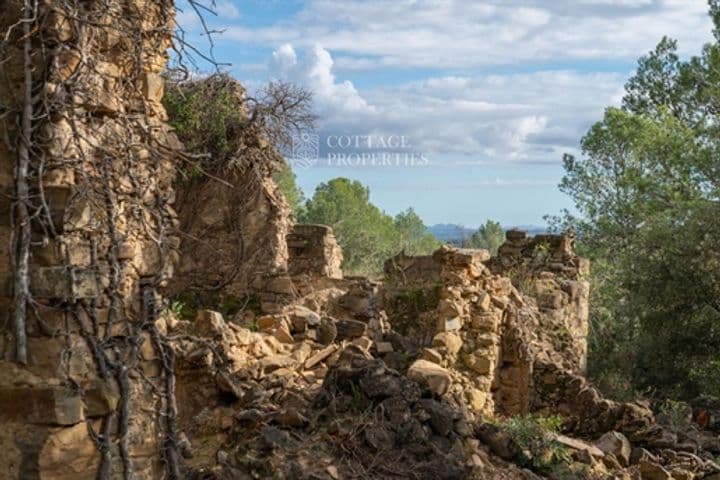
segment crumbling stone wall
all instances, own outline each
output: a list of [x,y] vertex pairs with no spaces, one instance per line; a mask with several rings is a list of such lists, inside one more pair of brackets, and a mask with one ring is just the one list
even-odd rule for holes
[[[180,167],[175,184],[181,243],[181,254],[175,274],[166,291],[172,298],[180,295],[198,305],[209,305],[223,297],[246,297],[255,292],[265,277],[286,272],[288,267],[288,251],[286,237],[293,223],[291,208],[273,180],[273,175],[285,167],[284,159],[268,138],[269,133],[256,118],[257,111],[247,112],[255,100],[249,100],[244,86],[230,77],[219,75],[202,81],[170,84],[169,103],[176,97],[198,98],[220,108],[233,109],[233,118],[221,113],[223,126],[221,134],[210,128],[205,134],[210,140],[194,138],[202,133],[187,134],[180,125],[180,134],[203,158],[185,161]],[[210,111],[201,113],[202,120],[212,123],[217,112]]]
[[586,278],[589,271],[589,261],[574,253],[574,238],[573,234],[555,235],[537,235],[530,238],[524,231],[507,231],[507,241],[499,248],[497,256],[487,263],[493,272],[509,277],[522,294],[535,300],[540,314],[541,329],[551,334],[557,351],[562,352],[568,368],[581,373],[585,373],[587,358],[587,338],[589,326],[589,284]]
[[383,305],[394,328],[413,339],[423,348],[422,359],[448,369],[458,395],[464,396],[470,410],[490,415],[494,413],[515,414],[530,411],[533,399],[534,363],[541,350],[537,345],[547,344],[559,363],[571,372],[583,369],[586,350],[587,316],[587,283],[581,278],[587,269],[587,262],[573,254],[571,237],[565,235],[528,238],[524,233],[508,232],[508,241],[500,249],[499,255],[493,259],[486,250],[441,248],[431,256],[411,257],[401,254],[386,263],[387,281],[383,288]]
[[[0,221],[2,334],[0,338],[0,477],[11,479],[54,479],[137,478],[158,478],[174,448],[161,449],[166,419],[173,416],[167,381],[167,362],[153,323],[159,302],[157,291],[172,273],[175,219],[173,208],[174,153],[180,146],[165,122],[162,75],[171,41],[174,15],[172,1],[119,0],[92,2],[50,0],[39,3],[38,11],[28,11],[35,2],[6,1],[0,9],[0,32],[9,34],[0,51],[3,61],[0,92],[0,185],[2,204]],[[21,251],[29,245],[29,300],[14,303],[19,291],[12,284],[23,275]],[[21,213],[23,206],[30,210],[30,244],[19,234],[24,226]],[[11,328],[17,304],[27,308],[22,329]],[[18,130],[23,114],[29,112],[29,130]],[[25,333],[27,357],[18,354]],[[23,148],[30,160],[22,171]],[[28,189],[26,196],[18,185],[22,180]],[[139,414],[153,410],[163,415]]]
[[293,226],[291,232],[286,236],[289,253],[288,271],[292,275],[306,275],[341,279],[343,275],[341,268],[343,257],[342,252],[336,240],[331,227],[323,225],[298,224]]
[[[513,309],[522,305],[522,300],[508,278],[492,274],[484,263],[490,256],[486,250],[453,249],[443,246],[430,257],[417,257],[417,263],[402,254],[386,264],[386,271],[389,275],[384,294],[384,306],[387,310],[390,322],[399,332],[414,338],[423,348],[422,359],[447,369],[452,378],[451,387],[460,398],[464,398],[470,411],[492,415],[495,409],[494,393],[497,389],[497,373],[502,365],[502,351],[503,327]],[[409,306],[411,311],[415,302],[416,314],[403,318]]]
[[182,240],[180,249],[182,253],[177,269],[168,289],[170,295],[191,291],[208,292],[223,292],[230,295],[242,296],[248,293],[249,287],[263,275],[286,271],[288,259],[286,237],[291,225],[291,214],[289,206],[269,175],[264,176],[253,168],[232,170],[222,182],[212,178],[200,177],[187,183],[178,183],[178,211]]

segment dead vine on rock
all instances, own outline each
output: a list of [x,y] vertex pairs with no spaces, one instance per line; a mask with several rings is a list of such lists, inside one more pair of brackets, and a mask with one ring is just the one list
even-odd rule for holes
[[[13,278],[12,330],[14,358],[20,364],[28,364],[28,334],[64,339],[64,349],[60,356],[66,386],[86,396],[96,387],[116,392],[118,402],[108,402],[108,409],[86,420],[89,436],[99,452],[98,479],[123,478],[127,480],[136,477],[133,436],[147,433],[135,418],[140,402],[156,402],[162,438],[160,452],[166,479],[181,479],[175,396],[175,353],[155,321],[163,306],[159,290],[165,285],[177,249],[175,215],[171,207],[174,160],[182,148],[164,123],[162,86],[168,48],[175,52],[175,71],[186,75],[198,56],[215,67],[212,34],[203,16],[214,15],[214,2],[188,1],[190,8],[198,15],[210,44],[209,54],[187,42],[182,28],[175,28],[172,1],[144,2],[109,0],[87,2],[80,0],[9,0],[0,15],[0,139],[15,158],[11,203],[11,259]],[[70,362],[87,350],[95,367],[89,378],[75,378]],[[35,265],[42,249],[52,252],[50,265]]]

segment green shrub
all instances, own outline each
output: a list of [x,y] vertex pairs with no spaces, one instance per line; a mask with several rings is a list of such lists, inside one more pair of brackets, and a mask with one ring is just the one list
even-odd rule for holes
[[559,416],[552,416],[546,417],[530,414],[509,418],[501,424],[501,428],[519,445],[523,452],[523,457],[517,460],[540,472],[548,473],[554,469],[558,469],[560,465],[567,464],[571,461],[569,452],[567,448],[555,440],[556,436],[560,431],[564,420]]

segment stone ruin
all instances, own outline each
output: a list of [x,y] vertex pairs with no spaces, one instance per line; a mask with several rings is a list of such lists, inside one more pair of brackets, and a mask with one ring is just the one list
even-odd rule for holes
[[[288,277],[295,298],[278,309],[227,319],[217,312],[200,311],[194,322],[174,321],[169,329],[214,339],[214,350],[187,343],[177,345],[179,356],[178,394],[187,408],[179,418],[191,456],[191,478],[350,478],[360,470],[371,478],[535,479],[540,477],[516,464],[520,450],[496,425],[485,420],[527,414],[562,414],[567,434],[554,439],[572,454],[570,463],[579,475],[564,478],[719,478],[720,468],[711,457],[720,450],[717,434],[696,430],[679,432],[657,422],[647,403],[619,403],[606,398],[585,379],[588,285],[585,278],[590,265],[574,253],[572,235],[527,236],[524,232],[510,231],[496,258],[485,251],[442,247],[429,256],[408,257],[402,253],[387,262],[382,283],[360,278],[313,277],[308,271]],[[193,449],[201,444],[201,456]]]
[[[162,103],[165,69],[173,32],[174,12],[171,1],[120,0],[109,2],[39,2],[37,15],[23,32],[23,1],[5,0],[0,9],[0,31],[10,35],[2,44],[2,79],[0,83],[0,181],[1,195],[0,244],[2,254],[0,307],[4,316],[0,338],[0,478],[72,480],[121,477],[123,471],[135,478],[160,478],[165,458],[160,454],[166,413],[172,413],[166,373],[159,358],[167,352],[158,344],[153,325],[158,294],[171,274],[177,245],[172,183],[175,175],[174,157],[181,146],[167,125]],[[18,127],[24,109],[30,108],[32,130],[26,144]],[[18,305],[27,311],[24,325],[12,328]],[[14,301],[22,292],[22,278],[29,278],[29,300]],[[28,248],[28,275],[24,275],[23,250]],[[23,155],[29,156],[29,165],[22,167]],[[29,237],[22,235],[26,224]]]
[[584,372],[586,357],[586,337],[588,326],[588,286],[582,275],[587,274],[587,261],[575,256],[569,236],[539,236],[529,240],[524,232],[509,231],[507,241],[500,249],[497,257],[491,259],[487,251],[441,248],[431,256],[409,257],[402,254],[388,261],[385,267],[387,278],[384,295],[384,305],[393,326],[401,333],[424,345],[423,359],[450,368],[461,375],[454,384],[473,410],[491,415],[495,413],[509,415],[525,413],[530,410],[533,392],[532,387],[533,357],[523,343],[521,328],[534,325],[541,331],[547,332],[557,352],[561,354],[564,367],[573,372]]
[[[42,1],[29,59],[23,59],[26,34],[16,29],[3,45],[5,81],[0,82],[0,102],[9,112],[21,112],[26,78],[25,60],[35,66],[30,79],[36,100],[28,199],[23,197],[18,167],[23,139],[11,114],[0,120],[0,186],[3,190],[0,238],[7,249],[0,272],[4,288],[0,304],[6,316],[0,340],[0,478],[58,480],[108,478],[305,478],[322,479],[361,478],[535,479],[539,476],[518,463],[519,448],[490,419],[528,413],[561,414],[567,435],[554,439],[572,451],[571,463],[600,478],[719,479],[720,467],[712,460],[720,451],[717,432],[695,428],[680,431],[657,420],[645,402],[620,403],[607,399],[585,379],[588,321],[588,262],[574,254],[572,235],[528,235],[512,230],[494,258],[485,251],[443,247],[428,256],[410,257],[400,254],[387,262],[383,281],[342,276],[342,255],[329,226],[294,225],[286,203],[271,180],[272,168],[238,170],[221,182],[177,183],[174,164],[181,146],[165,122],[162,76],[171,39],[173,12],[169,1],[112,0],[108,6],[80,3],[72,14],[59,3]],[[192,320],[182,319],[163,307],[161,294],[175,295],[200,288],[248,300],[231,316],[221,315],[209,296]],[[18,253],[29,246],[29,311],[21,331],[13,327],[17,303]],[[0,16],[3,31],[21,19],[21,2],[8,0]],[[33,208],[29,237],[23,241],[19,199]],[[259,141],[257,147],[277,161],[277,154]]]
[[202,177],[178,185],[177,207],[182,239],[180,250],[194,254],[180,257],[174,276],[165,292],[171,297],[190,291],[204,292],[221,291],[230,295],[241,296],[249,292],[248,288],[264,276],[287,271],[288,261],[287,235],[291,226],[290,208],[270,176],[248,168],[241,170],[235,169],[225,177],[224,182]]
[[291,275],[308,275],[314,277],[325,277],[340,280],[343,276],[341,266],[343,258],[340,248],[335,239],[332,229],[324,225],[313,225],[299,224],[294,226],[291,231],[286,237],[289,254],[288,271]]

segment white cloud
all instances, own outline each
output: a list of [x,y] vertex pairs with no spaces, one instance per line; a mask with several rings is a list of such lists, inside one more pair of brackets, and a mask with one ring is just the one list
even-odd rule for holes
[[264,46],[289,42],[297,47],[308,48],[319,43],[339,57],[339,67],[358,70],[382,67],[471,68],[493,65],[514,65],[528,62],[619,59],[632,60],[652,48],[663,35],[679,38],[683,53],[697,52],[702,44],[710,38],[710,23],[705,0],[492,0],[481,2],[470,0],[397,0],[390,2],[379,0],[313,0],[292,19],[283,19],[270,26],[258,27],[233,25],[227,29],[224,40]]
[[322,134],[371,135],[404,135],[415,150],[427,155],[431,161],[452,155],[473,157],[486,162],[540,162],[557,163],[565,151],[575,152],[579,139],[590,124],[601,117],[603,108],[619,98],[624,80],[622,75],[603,73],[581,73],[570,71],[544,71],[522,74],[435,77],[390,87],[382,86],[360,91],[350,82],[338,80],[333,70],[334,63],[330,52],[317,45],[300,56],[292,45],[285,43],[274,52],[268,66],[273,75],[309,87],[314,93],[320,116],[320,130]]
[[237,19],[241,17],[240,11],[237,7],[232,1],[228,0],[221,0],[216,2],[215,9],[214,9],[218,16],[222,19]]
[[272,53],[272,57],[269,63],[270,76],[305,86],[313,91],[315,104],[322,116],[326,118],[336,115],[348,115],[371,112],[372,109],[349,81],[338,82],[333,71],[333,60],[329,52],[319,45],[315,45],[305,53],[303,57],[299,59],[292,44],[284,44]]

